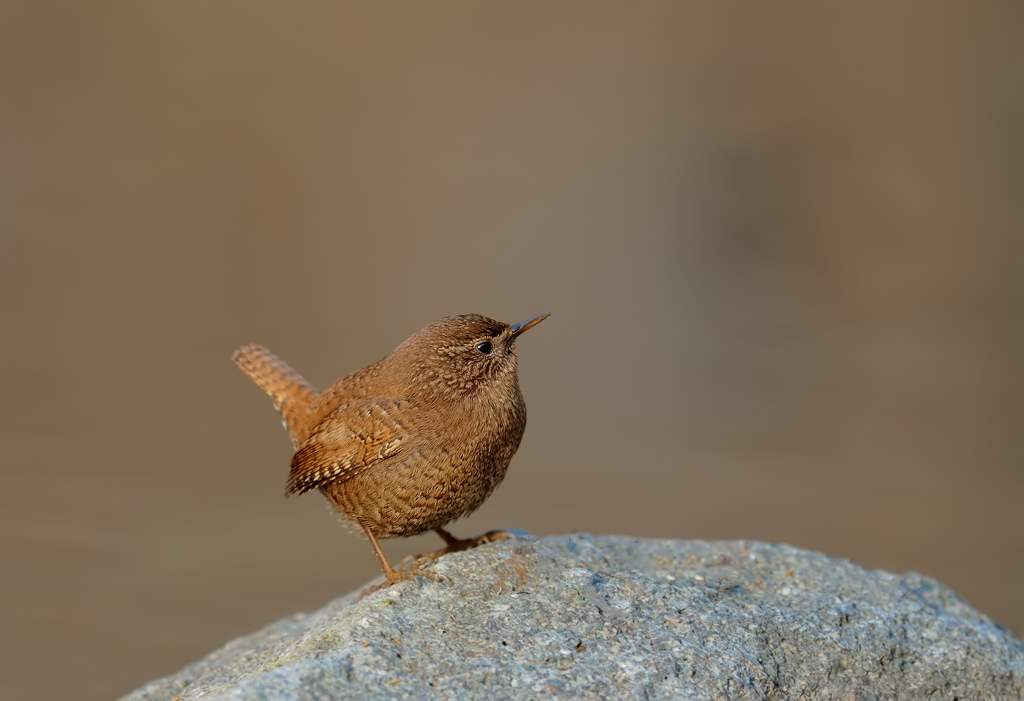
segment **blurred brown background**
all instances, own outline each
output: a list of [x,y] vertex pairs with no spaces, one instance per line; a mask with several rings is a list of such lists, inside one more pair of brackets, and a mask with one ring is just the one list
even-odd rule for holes
[[[531,424],[503,488],[455,533],[514,526],[539,534],[585,531],[657,537],[783,541],[887,569],[936,575],[1015,633],[1024,634],[1022,492],[1024,393],[1024,133],[1024,3],[704,4],[491,3],[49,2],[0,3],[0,274],[3,348],[0,693],[4,698],[110,698],[177,669],[234,637],[357,588],[380,571],[368,545],[345,532],[318,495],[282,499],[290,450],[271,403],[228,360],[233,348],[255,340],[277,351],[319,387],[376,359],[435,317],[473,311],[512,322],[549,310],[554,316],[520,342],[521,380]],[[435,536],[384,544],[393,557],[437,547]]]

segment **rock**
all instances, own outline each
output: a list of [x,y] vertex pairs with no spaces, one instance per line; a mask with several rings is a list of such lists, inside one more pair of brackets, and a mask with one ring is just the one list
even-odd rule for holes
[[574,535],[497,543],[443,557],[431,567],[451,578],[454,585],[406,582],[358,600],[356,593],[340,598],[315,613],[296,615],[231,643],[175,675],[138,689],[128,699],[364,699],[384,698],[513,699],[549,698],[756,699],[1010,699],[1024,696],[1024,645],[937,581],[917,574],[895,575],[788,546],[749,542],[699,542]]

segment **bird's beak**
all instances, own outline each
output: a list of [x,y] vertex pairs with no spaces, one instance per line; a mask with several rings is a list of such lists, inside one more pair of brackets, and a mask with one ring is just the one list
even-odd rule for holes
[[513,340],[521,334],[539,323],[548,317],[551,313],[546,313],[527,320],[510,326],[512,334],[509,340]]

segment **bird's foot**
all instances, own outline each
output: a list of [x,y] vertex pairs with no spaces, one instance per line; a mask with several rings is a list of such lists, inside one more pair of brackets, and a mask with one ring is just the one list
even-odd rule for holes
[[512,532],[500,530],[494,530],[476,538],[456,539],[443,529],[435,529],[447,543],[446,547],[432,553],[405,557],[399,565],[399,570],[404,570],[405,566],[411,562],[414,569],[431,562],[448,553],[462,551],[474,548],[482,544],[503,540],[518,540],[517,536]]
[[419,587],[419,582],[418,578],[421,577],[438,582],[443,582],[450,585],[452,580],[441,574],[421,569],[419,561],[417,561],[408,569],[391,570],[390,572],[385,572],[386,581],[380,584],[367,588],[361,592],[359,598],[361,599],[370,594],[389,587],[393,584],[403,581],[414,581]]

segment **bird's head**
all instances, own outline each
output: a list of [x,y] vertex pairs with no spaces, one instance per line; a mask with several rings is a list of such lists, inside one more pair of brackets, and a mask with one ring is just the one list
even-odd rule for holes
[[404,342],[393,355],[411,371],[410,386],[433,396],[456,397],[482,391],[517,391],[517,359],[515,343],[520,335],[546,318],[549,314],[540,315],[516,324],[509,324],[476,314],[446,317],[430,324]]

